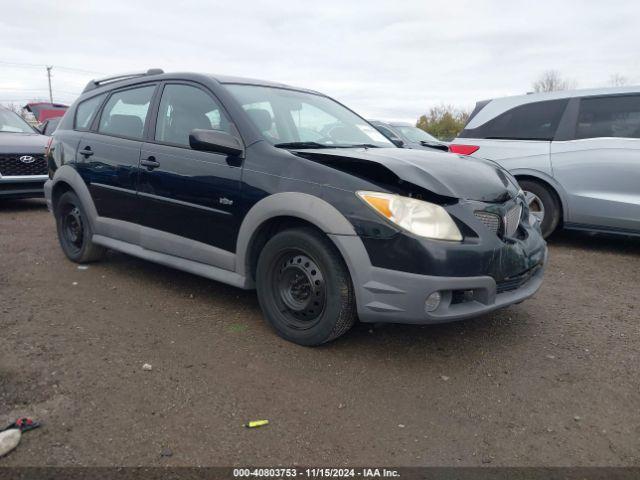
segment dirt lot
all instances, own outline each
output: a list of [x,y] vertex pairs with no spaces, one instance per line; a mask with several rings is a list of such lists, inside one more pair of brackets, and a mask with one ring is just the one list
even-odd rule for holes
[[[57,243],[53,220],[41,201],[0,202],[0,426],[23,414],[42,419],[45,427],[26,434],[17,450],[1,461],[0,465],[372,465],[640,465],[640,240],[563,233],[550,241],[550,264],[544,286],[533,299],[514,307],[470,321],[441,326],[359,325],[338,341],[314,350],[290,344],[273,334],[263,320],[254,294],[115,253],[84,271],[65,259]],[[271,425],[250,431],[241,426],[246,420],[269,418]],[[142,371],[143,363],[153,364],[153,371]]]

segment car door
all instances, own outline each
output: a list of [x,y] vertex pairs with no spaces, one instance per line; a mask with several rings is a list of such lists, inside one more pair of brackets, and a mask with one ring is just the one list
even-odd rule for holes
[[143,226],[142,243],[145,248],[232,270],[238,224],[236,212],[240,205],[239,198],[241,174],[241,168],[237,158],[231,158],[224,154],[193,150],[189,144],[189,133],[195,129],[216,129],[236,134],[228,116],[217,99],[206,89],[196,84],[176,82],[166,82],[163,86],[154,111],[155,122],[148,139],[142,146],[140,175],[138,185],[140,221]]
[[551,157],[554,177],[562,184],[567,193],[568,210],[565,221],[570,225],[595,227],[623,231],[640,231],[640,141],[640,95],[612,95],[580,98],[576,110],[573,135],[568,140],[552,142]]
[[131,223],[130,226],[112,222],[113,230],[111,234],[116,238],[138,244],[137,229],[132,225],[138,222],[136,188],[142,139],[147,126],[149,107],[156,87],[155,83],[118,90],[111,94],[102,108],[100,116],[94,123],[93,131],[87,131],[82,135],[78,150],[78,169],[87,184],[99,216]]

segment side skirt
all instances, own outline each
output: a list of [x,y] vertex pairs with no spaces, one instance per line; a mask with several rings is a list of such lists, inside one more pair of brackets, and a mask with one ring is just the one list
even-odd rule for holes
[[627,236],[631,236],[635,237],[640,236],[640,231],[636,230],[628,229],[621,229],[613,227],[599,226],[571,223],[566,222],[563,224],[563,228],[569,230],[575,230],[592,232],[597,233],[620,235]]
[[245,277],[233,272],[202,263],[143,248],[137,245],[107,237],[99,234],[94,234],[92,238],[93,242],[99,245],[153,262],[197,275],[244,289],[251,289]]

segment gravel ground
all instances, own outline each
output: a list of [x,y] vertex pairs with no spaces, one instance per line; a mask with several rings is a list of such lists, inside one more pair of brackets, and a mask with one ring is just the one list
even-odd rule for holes
[[[336,342],[315,349],[296,346],[277,337],[263,320],[254,294],[112,252],[103,261],[83,270],[66,259],[57,243],[54,222],[41,200],[0,202],[0,425],[25,414],[43,421],[43,428],[26,433],[21,444],[0,465],[373,465],[557,466],[564,465],[640,465],[640,286],[640,240],[563,233],[550,240],[550,263],[544,285],[532,300],[470,321],[435,326],[359,325]],[[241,426],[250,419],[270,419],[271,425],[251,431]],[[144,362],[152,365],[152,371],[142,370]]]

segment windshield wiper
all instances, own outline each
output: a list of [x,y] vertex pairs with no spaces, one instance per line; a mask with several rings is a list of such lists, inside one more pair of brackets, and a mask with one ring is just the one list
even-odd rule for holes
[[311,141],[300,141],[298,142],[289,142],[274,144],[274,146],[279,148],[294,149],[303,149],[326,148],[330,148],[333,146]]
[[379,146],[372,144],[322,144],[317,142],[309,141],[302,141],[298,142],[290,142],[275,144],[274,146],[279,148],[296,149],[312,149],[319,148],[317,149],[344,148],[379,148]]
[[342,145],[338,145],[335,147],[344,148],[381,148],[377,145],[364,143],[365,144],[356,144]]

